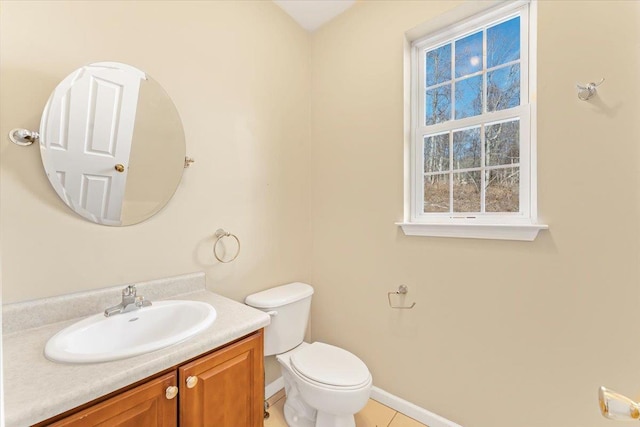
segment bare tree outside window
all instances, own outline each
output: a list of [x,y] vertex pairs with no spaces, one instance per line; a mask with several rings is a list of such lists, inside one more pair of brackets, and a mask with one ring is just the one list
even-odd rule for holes
[[425,126],[429,126],[472,117],[487,115],[487,122],[468,128],[460,128],[436,134],[428,134],[423,137],[424,171],[424,213],[447,212],[475,213],[486,212],[519,212],[520,158],[520,122],[518,118],[489,123],[491,113],[520,106],[521,71],[520,66],[520,16],[508,20],[479,30],[443,45],[425,50]]

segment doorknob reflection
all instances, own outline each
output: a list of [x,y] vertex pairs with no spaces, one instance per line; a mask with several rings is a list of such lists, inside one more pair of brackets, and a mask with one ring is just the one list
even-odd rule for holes
[[599,392],[599,405],[603,416],[610,419],[617,420],[625,420],[629,421],[634,420],[640,420],[640,403],[636,402],[625,396],[601,386]]

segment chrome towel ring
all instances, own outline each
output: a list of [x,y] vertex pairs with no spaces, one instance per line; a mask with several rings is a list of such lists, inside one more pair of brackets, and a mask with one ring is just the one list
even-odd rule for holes
[[[240,241],[236,235],[228,232],[223,229],[218,229],[215,233],[216,239],[213,246],[213,255],[219,262],[224,263],[228,263],[234,261],[238,256],[240,252]],[[231,259],[225,260],[218,255],[217,251],[218,245],[223,238],[230,237],[234,238],[237,244],[237,251],[235,255]]]

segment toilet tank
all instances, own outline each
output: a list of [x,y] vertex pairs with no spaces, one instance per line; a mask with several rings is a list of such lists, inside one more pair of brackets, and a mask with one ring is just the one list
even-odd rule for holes
[[247,296],[245,300],[245,304],[268,313],[271,317],[271,324],[265,328],[264,355],[266,356],[284,353],[302,343],[307,327],[310,311],[310,307],[313,289],[310,285],[304,283],[296,282],[272,288]]

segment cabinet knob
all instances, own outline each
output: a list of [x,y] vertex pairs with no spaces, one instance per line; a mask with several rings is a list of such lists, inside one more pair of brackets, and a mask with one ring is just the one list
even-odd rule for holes
[[198,381],[198,377],[196,376],[189,376],[186,380],[186,384],[188,388],[193,388],[197,385]]
[[167,387],[165,395],[168,400],[170,400],[176,397],[178,393],[178,387],[176,386],[170,386],[168,387]]

